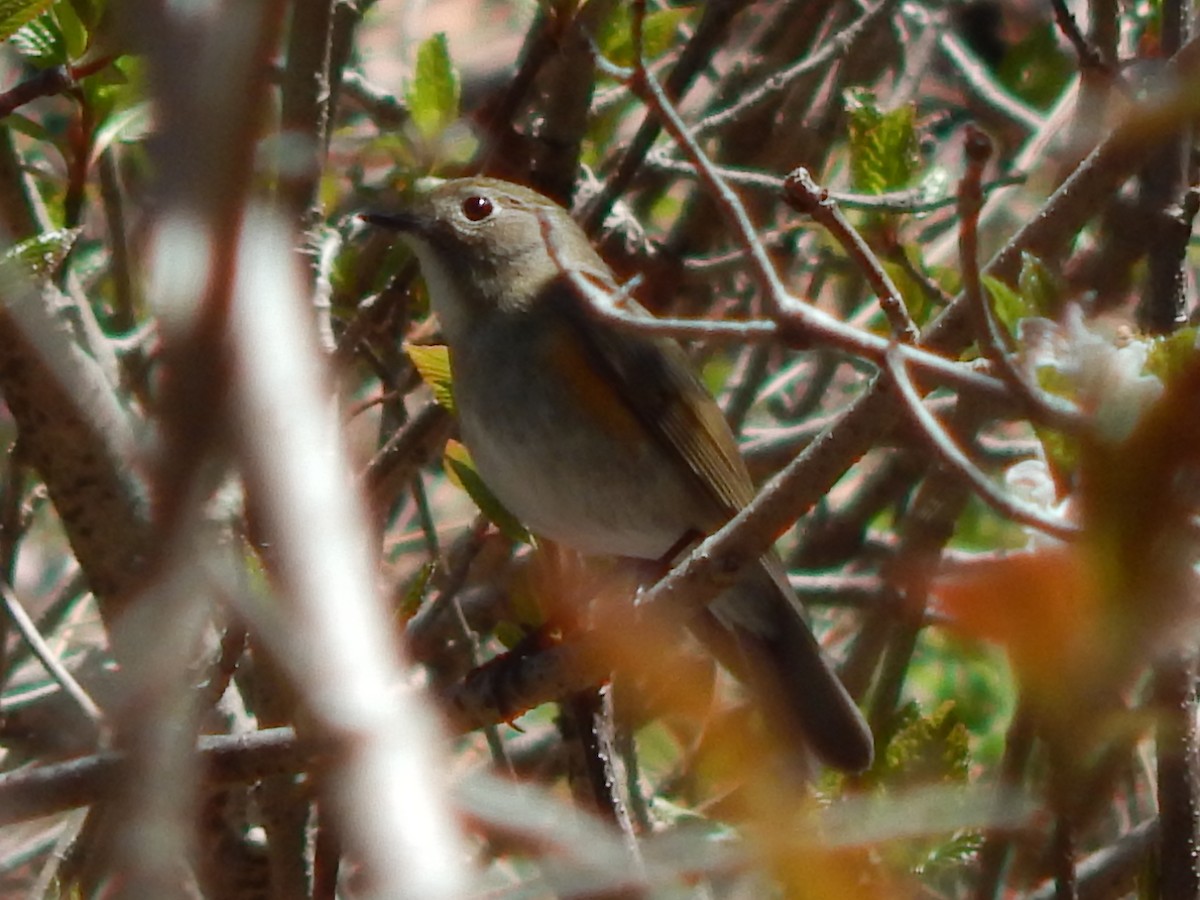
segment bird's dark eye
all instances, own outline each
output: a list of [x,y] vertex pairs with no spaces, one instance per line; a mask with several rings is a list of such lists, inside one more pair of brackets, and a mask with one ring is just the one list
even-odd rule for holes
[[494,210],[494,204],[484,196],[472,195],[463,200],[461,208],[464,216],[472,222],[479,222],[490,216]]

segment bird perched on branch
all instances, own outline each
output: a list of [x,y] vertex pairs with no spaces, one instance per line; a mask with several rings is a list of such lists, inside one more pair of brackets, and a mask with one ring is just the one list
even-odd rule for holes
[[[397,231],[415,253],[449,348],[456,406],[464,441],[490,490],[533,531],[583,554],[669,562],[688,542],[717,530],[752,500],[755,491],[729,426],[675,342],[619,327],[593,313],[571,274],[615,295],[618,290],[612,273],[566,210],[531,189],[492,179],[477,177],[452,180],[418,191],[411,205],[398,213],[364,215],[368,222]],[[853,772],[871,765],[874,743],[863,717],[821,651],[777,556],[771,553],[750,565],[692,621],[694,631],[754,692],[770,725],[785,739],[803,740],[825,763]]]

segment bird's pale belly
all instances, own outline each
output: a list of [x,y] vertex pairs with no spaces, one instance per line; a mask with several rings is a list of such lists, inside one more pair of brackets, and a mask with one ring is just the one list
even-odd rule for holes
[[[534,532],[588,555],[613,555],[652,559],[661,558],[686,534],[700,528],[697,489],[671,465],[657,445],[630,433],[599,428],[579,407],[577,395],[570,402],[561,387],[543,378],[521,380],[526,402],[517,405],[498,402],[500,397],[510,398],[513,385],[473,384],[458,403],[463,438],[482,477],[499,500]],[[511,371],[493,376],[498,381],[518,374]]]

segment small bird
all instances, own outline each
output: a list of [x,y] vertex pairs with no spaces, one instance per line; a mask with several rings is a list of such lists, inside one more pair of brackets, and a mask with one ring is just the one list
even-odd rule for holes
[[[471,176],[421,189],[403,212],[362,216],[370,223],[397,231],[416,255],[448,347],[461,434],[484,481],[501,502],[534,532],[583,554],[659,561],[694,538],[716,531],[753,499],[754,487],[727,422],[674,341],[616,328],[591,313],[563,266],[612,293],[619,291],[612,273],[566,210],[532,189],[495,179]],[[827,765],[860,772],[873,762],[873,738],[860,712],[824,657],[776,554],[771,553],[749,568],[700,615],[693,630],[757,695],[767,719],[785,739],[802,739]]]

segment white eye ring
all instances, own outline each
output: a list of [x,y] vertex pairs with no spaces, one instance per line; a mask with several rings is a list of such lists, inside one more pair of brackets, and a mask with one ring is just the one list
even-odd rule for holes
[[491,200],[481,195],[472,195],[465,198],[461,204],[461,210],[463,214],[469,221],[478,222],[485,220],[493,214],[495,207]]

